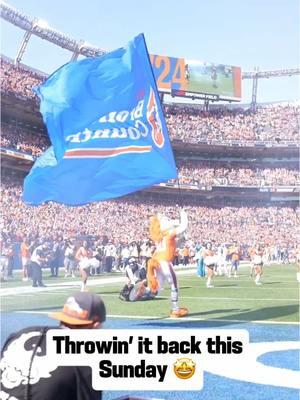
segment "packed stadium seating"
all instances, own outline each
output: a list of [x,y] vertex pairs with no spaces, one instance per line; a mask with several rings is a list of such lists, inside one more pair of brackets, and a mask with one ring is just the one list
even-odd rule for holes
[[[245,142],[261,141],[278,142],[287,140],[296,142],[298,139],[300,106],[297,104],[276,104],[274,105],[260,106],[255,114],[248,109],[240,108],[229,109],[223,106],[218,108],[213,109],[208,112],[198,107],[169,105],[165,107],[166,119],[171,139],[179,139],[187,142],[193,140],[212,142],[212,141],[227,142],[234,140]],[[4,93],[12,93],[17,96],[26,99],[37,99],[35,95],[32,91],[32,87],[36,86],[44,80],[46,76],[40,75],[35,71],[32,71],[28,68],[19,66],[18,68],[8,61],[1,58],[1,91]]]
[[[15,60],[1,55],[1,98],[0,273],[2,304],[2,335],[4,376],[6,371],[7,392],[1,391],[0,400],[21,391],[28,397],[46,398],[45,386],[55,395],[62,385],[44,384],[33,386],[37,364],[58,382],[63,373],[47,370],[48,353],[39,354],[40,346],[33,347],[33,337],[24,335],[32,324],[41,328],[38,340],[43,338],[53,310],[61,309],[63,296],[70,293],[62,314],[81,318],[66,318],[58,324],[60,328],[81,328],[85,305],[79,300],[89,293],[98,294],[103,298],[107,312],[106,328],[123,332],[139,328],[142,333],[177,329],[181,336],[200,335],[201,343],[216,362],[199,363],[195,353],[196,373],[181,392],[165,391],[152,373],[148,373],[143,358],[141,367],[150,379],[151,392],[125,379],[111,391],[105,386],[101,397],[107,400],[168,399],[290,399],[297,391],[295,350],[299,333],[298,283],[300,278],[299,195],[300,191],[299,158],[300,102],[257,104],[268,86],[259,83],[270,77],[279,97],[295,95],[289,84],[282,90],[280,77],[292,81],[300,72],[299,68],[292,68],[283,51],[277,52],[287,69],[266,71],[257,67],[248,72],[239,67],[150,54],[178,173],[178,178],[162,182],[125,196],[74,207],[50,201],[38,206],[28,206],[23,199],[24,178],[26,192],[34,195],[62,191],[61,202],[66,203],[66,194],[74,194],[82,205],[87,201],[82,197],[91,187],[102,194],[111,193],[96,176],[102,175],[114,188],[119,189],[117,177],[127,175],[124,187],[134,188],[135,172],[165,171],[167,167],[148,161],[146,152],[159,158],[166,156],[169,141],[161,127],[162,116],[158,106],[159,100],[147,86],[147,76],[141,88],[127,97],[139,104],[131,111],[125,99],[126,90],[118,90],[116,97],[103,89],[94,72],[81,82],[101,101],[96,108],[86,100],[78,86],[81,73],[64,83],[58,79],[50,97],[51,105],[40,108],[40,102],[33,89],[48,79],[46,74],[22,63],[27,60],[35,66],[48,63],[47,68],[64,60],[87,61],[84,57],[98,57],[108,52],[52,28],[45,19],[31,17],[2,1],[1,13],[9,39],[5,47]],[[216,26],[221,19],[224,25],[232,21],[249,60],[253,54],[247,47],[246,35],[256,49],[260,32],[268,32],[265,39],[271,44],[272,25],[263,23],[260,31],[249,30],[258,14],[265,23],[271,8],[258,1],[264,9],[240,8],[239,12],[206,6],[198,16]],[[214,41],[220,42],[228,61],[234,53],[237,64],[245,66],[244,54],[235,46],[236,38],[213,36],[209,28],[195,36],[187,29],[177,28],[183,42],[202,40],[209,51],[217,54]],[[52,151],[38,159],[51,144],[43,120],[47,122],[54,145],[58,124],[71,141],[67,154],[60,142],[54,149],[56,157],[65,156],[56,169]],[[93,29],[90,3],[85,3],[80,13],[64,8],[63,19],[87,21]],[[179,229],[161,232],[155,217],[150,231],[150,220],[157,213],[177,221]],[[139,366],[116,364],[112,365],[112,375],[138,375]],[[76,375],[75,394],[88,397],[90,378]],[[173,25],[191,12],[186,2],[180,19],[167,8],[165,22]],[[64,122],[59,116],[50,129],[49,116],[55,114],[55,100],[64,103]],[[282,33],[280,20],[272,13],[269,19],[280,37],[291,46]],[[237,103],[249,94],[244,88],[252,79],[252,104]],[[112,353],[123,353],[119,339],[114,336]],[[175,360],[173,353],[167,375],[183,358]],[[26,385],[19,385],[19,372],[26,371]],[[61,10],[51,2],[51,20]],[[101,22],[103,8],[100,3],[94,15]],[[143,68],[141,47],[139,51],[139,72],[150,72]],[[67,101],[70,86],[76,94],[76,101]],[[98,30],[97,38],[110,43],[109,37]],[[118,50],[113,56],[122,54],[128,68],[128,54]],[[236,357],[235,351],[237,343],[245,358]],[[37,7],[43,18],[48,16],[47,8]],[[140,122],[145,110],[147,115],[147,127]],[[197,392],[188,385],[193,379],[198,385]],[[8,340],[17,329],[23,334],[15,335],[15,342]],[[119,11],[120,21],[128,20],[126,13]],[[123,162],[110,169],[110,160]],[[104,96],[111,100],[109,107],[103,104]],[[105,123],[98,131],[96,118]],[[249,367],[238,368],[243,360],[249,363]],[[108,77],[114,68],[111,64],[108,72],[100,75]],[[293,31],[293,19],[289,18],[289,31]],[[18,28],[18,36],[12,34],[11,27]],[[202,341],[203,331],[212,336]],[[242,29],[244,15],[249,27]],[[258,56],[262,68],[268,63]],[[151,23],[150,14],[141,10]],[[270,98],[275,91],[270,91],[264,98]],[[94,323],[85,327],[102,327]],[[129,144],[127,137],[137,140]],[[16,39],[19,45],[13,51]]]
[[288,207],[224,207],[220,204],[216,207],[209,206],[204,207],[190,201],[172,197],[168,200],[151,200],[127,198],[113,201],[102,202],[74,208],[51,203],[37,207],[25,206],[21,199],[22,187],[15,184],[3,182],[2,189],[1,212],[3,216],[3,232],[10,236],[37,236],[45,238],[60,236],[67,237],[85,234],[107,236],[116,242],[130,242],[147,238],[149,221],[150,216],[158,212],[179,218],[179,206],[183,206],[188,211],[190,224],[187,237],[195,242],[213,240],[219,243],[229,243],[233,240],[237,240],[241,243],[250,245],[254,241],[260,240],[261,242],[291,244],[296,241],[299,218],[299,210]]
[[31,155],[36,157],[42,154],[50,145],[49,139],[44,135],[39,134],[23,128],[16,124],[7,124],[2,121],[1,128],[1,134],[0,143],[1,147],[7,148],[23,152]]
[[29,68],[16,68],[13,63],[8,62],[1,58],[1,91],[5,93],[11,93],[18,97],[25,99],[32,99],[36,98],[35,94],[33,93],[32,88],[39,85],[45,78]]
[[255,166],[244,163],[209,161],[199,161],[193,160],[185,161],[177,160],[177,164],[179,172],[179,182],[184,184],[211,185],[238,186],[281,186],[290,185],[292,186],[300,184],[299,171],[295,168],[277,167]]
[[[179,181],[183,184],[212,185],[237,186],[275,186],[300,185],[299,171],[297,170],[296,166],[287,168],[284,165],[267,167],[260,165],[254,166],[250,164],[230,162],[217,162],[194,160],[185,160],[177,159],[177,165],[179,172]],[[34,133],[17,125],[2,123],[0,143],[1,147],[13,149],[29,154],[35,157],[41,155],[50,145],[49,138],[36,132]]]
[[[148,224],[150,215],[159,212],[178,217],[178,205],[183,206],[188,210],[190,223],[188,238],[195,242],[199,241],[214,240],[218,243],[230,242],[237,238],[241,244],[250,244],[255,240],[286,245],[296,240],[296,233],[299,220],[299,209],[288,207],[241,207],[216,204],[199,205],[192,200],[184,200],[171,196],[166,201],[132,197],[84,206],[76,209],[51,203],[37,208],[25,206],[21,200],[22,183],[4,179],[2,187],[2,200],[1,205],[3,217],[2,230],[5,237],[37,236],[45,238],[61,235],[65,237],[82,234],[105,235],[116,242],[130,242],[134,240],[141,240],[148,237]],[[203,140],[210,144],[216,141],[223,143],[238,140],[245,144],[254,140],[279,142],[283,140],[297,141],[299,108],[298,104],[286,105],[261,106],[255,114],[244,108],[231,109],[223,107],[207,112],[190,106],[165,106],[165,112],[171,139],[179,139],[183,141]],[[233,186],[299,186],[299,177],[297,165],[280,163],[261,165],[237,160],[229,162],[224,160],[214,161],[195,160],[187,157],[177,159],[180,183],[185,184]],[[17,69],[11,62],[1,59],[1,94],[9,94],[25,101],[35,101],[38,108],[37,100],[31,89],[43,81],[44,77],[24,66]],[[48,138],[40,132],[33,131],[19,123],[8,121],[2,124],[1,147],[10,148],[30,154],[35,157],[40,155],[49,145]],[[137,208],[140,212],[137,219]]]
[[208,112],[187,106],[183,107],[174,106],[166,107],[166,116],[168,128],[171,138],[176,139],[180,139],[186,142],[193,140],[212,142],[217,141],[222,142],[241,141],[244,143],[256,141],[272,142],[289,141],[297,141],[299,129],[299,120],[298,122],[300,107],[296,104],[276,104],[274,105],[260,106],[255,113],[248,109],[229,109],[225,107],[213,109]]

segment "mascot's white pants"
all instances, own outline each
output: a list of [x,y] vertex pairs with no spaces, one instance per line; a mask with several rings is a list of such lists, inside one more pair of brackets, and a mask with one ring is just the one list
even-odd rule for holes
[[167,261],[160,261],[160,268],[156,270],[156,275],[159,285],[159,290],[164,286],[165,280],[169,283],[171,290],[171,294],[172,310],[177,310],[179,309],[178,302],[178,287],[177,280],[173,267],[172,263]]

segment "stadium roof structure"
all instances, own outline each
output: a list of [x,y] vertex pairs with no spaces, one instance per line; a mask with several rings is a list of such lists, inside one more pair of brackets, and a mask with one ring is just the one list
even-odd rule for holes
[[[48,41],[79,55],[79,54],[88,57],[93,57],[106,54],[108,51],[92,45],[82,40],[78,40],[71,38],[63,33],[58,31],[52,27],[48,26],[47,22],[38,18],[32,19],[17,10],[6,3],[1,2],[1,18],[2,18],[20,28]],[[285,69],[269,71],[251,71],[242,73],[242,79],[267,78],[285,76],[290,76],[300,74],[300,68],[295,68],[293,69]]]
[[[69,51],[72,52],[71,61],[75,61],[79,55],[90,57],[100,56],[106,54],[108,51],[90,44],[83,40],[76,40],[57,30],[49,26],[47,22],[41,19],[37,18],[32,19],[1,0],[0,9],[1,7],[1,17],[7,21],[24,30],[25,32],[22,42],[15,58],[15,63],[18,64],[21,62],[24,52],[32,34],[37,36]],[[256,110],[258,79],[297,75],[300,74],[300,68],[274,70],[272,71],[259,71],[257,66],[254,71],[242,72],[242,79],[253,79],[252,98],[252,109]]]
[[1,18],[2,18],[20,28],[31,34],[33,34],[43,39],[53,43],[74,53],[89,57],[100,56],[108,52],[95,46],[93,46],[82,40],[79,41],[69,37],[63,33],[56,30],[49,26],[48,26],[47,22],[40,19],[39,18],[31,19],[27,16],[4,2],[1,2]]
[[270,78],[274,77],[291,76],[295,75],[300,74],[300,70],[299,68],[295,68],[293,69],[286,69],[267,71],[258,71],[260,70],[249,72],[243,72],[242,77],[242,79],[252,79],[256,77],[259,78]]

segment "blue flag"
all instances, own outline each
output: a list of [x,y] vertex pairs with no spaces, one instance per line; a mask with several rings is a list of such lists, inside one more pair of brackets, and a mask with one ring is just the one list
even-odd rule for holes
[[50,76],[45,83],[34,90],[41,99],[40,109],[49,134],[52,145],[36,162],[25,180],[23,198],[26,204],[37,205],[50,200],[70,205],[78,205],[118,197],[150,186],[177,177],[176,168],[160,101],[144,38],[141,33],[126,46],[101,57],[89,58],[76,62],[66,64]]

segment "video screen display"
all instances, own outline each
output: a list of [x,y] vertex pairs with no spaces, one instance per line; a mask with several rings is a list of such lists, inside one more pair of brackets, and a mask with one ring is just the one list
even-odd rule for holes
[[210,94],[218,95],[222,98],[230,98],[241,99],[241,68],[239,67],[221,64],[210,63],[199,61],[187,60],[183,58],[178,58],[155,55],[151,55],[150,57],[154,73],[159,90],[167,93],[172,90],[183,93]]

